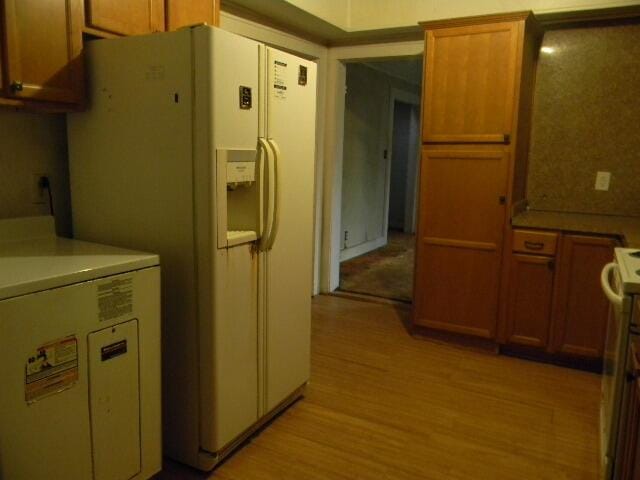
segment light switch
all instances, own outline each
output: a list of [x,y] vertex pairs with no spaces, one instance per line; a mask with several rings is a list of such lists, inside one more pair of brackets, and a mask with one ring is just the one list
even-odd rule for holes
[[611,174],[610,172],[606,172],[598,171],[596,177],[595,186],[595,190],[608,191],[609,189]]

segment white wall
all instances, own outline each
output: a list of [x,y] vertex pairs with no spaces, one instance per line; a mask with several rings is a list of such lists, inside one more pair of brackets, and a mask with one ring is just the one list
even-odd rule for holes
[[16,112],[11,109],[0,109],[0,218],[11,218],[27,216],[49,215],[49,204],[34,204],[35,174],[49,174],[53,193],[57,232],[68,237],[71,233],[71,221],[65,120],[63,115],[39,114]]

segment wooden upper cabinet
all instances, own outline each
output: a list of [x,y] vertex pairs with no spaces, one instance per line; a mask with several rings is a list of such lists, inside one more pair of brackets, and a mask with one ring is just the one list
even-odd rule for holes
[[420,176],[419,205],[419,222],[414,299],[414,323],[425,327],[487,338],[495,337],[503,232],[505,219],[507,179],[509,164],[509,154],[503,151],[488,151],[432,150],[423,147]]
[[166,0],[166,26],[168,31],[172,31],[187,26],[204,23],[214,26],[219,26],[219,0],[192,0],[188,1],[180,0]]
[[609,303],[601,290],[600,281],[600,274],[604,265],[612,261],[616,241],[610,238],[570,235],[566,235],[563,239],[559,262],[558,283],[556,290],[556,298],[553,316],[554,331],[553,348],[555,352],[587,358],[602,358],[609,307]]
[[83,98],[82,37],[82,0],[6,0],[0,4],[4,9],[4,23],[2,27],[4,49],[3,53],[2,80],[4,96],[17,99],[71,103],[81,103]]
[[[138,35],[164,31],[164,25],[165,21],[163,0],[85,0],[85,25],[90,28],[121,35]],[[191,1],[184,0],[183,4]]]
[[505,16],[510,21],[497,21],[501,16],[485,19],[478,17],[472,21],[485,23],[465,24],[465,21],[431,22],[423,24],[426,30],[423,124],[423,143],[509,143],[515,131],[514,118],[517,88],[519,84],[525,25],[528,13]]

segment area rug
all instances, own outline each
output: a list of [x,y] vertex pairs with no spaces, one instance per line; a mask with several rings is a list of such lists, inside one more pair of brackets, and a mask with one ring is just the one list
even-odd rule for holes
[[387,245],[358,257],[342,262],[340,266],[340,282],[339,289],[343,291],[370,295],[407,302],[412,302],[415,236],[399,232],[389,231]]

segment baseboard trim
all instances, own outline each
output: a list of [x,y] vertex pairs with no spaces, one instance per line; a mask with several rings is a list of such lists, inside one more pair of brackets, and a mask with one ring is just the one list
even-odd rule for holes
[[345,261],[351,259],[369,252],[378,248],[382,247],[387,244],[387,238],[385,235],[374,240],[368,241],[364,243],[345,249],[340,252],[340,262]]

